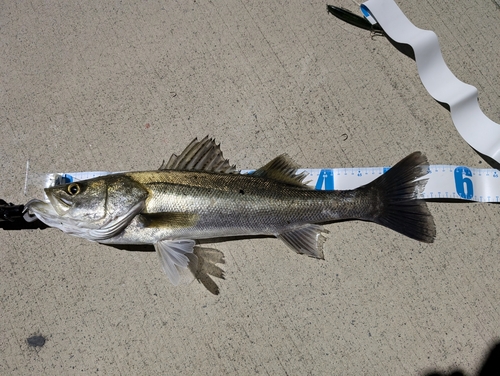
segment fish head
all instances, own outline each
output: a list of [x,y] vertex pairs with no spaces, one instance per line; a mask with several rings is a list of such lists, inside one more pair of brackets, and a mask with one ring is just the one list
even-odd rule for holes
[[100,240],[107,239],[121,232],[144,207],[148,192],[141,184],[125,175],[117,174],[51,187],[44,190],[50,202],[45,202],[38,200],[32,200],[26,205],[28,210],[44,223],[52,227],[56,227],[66,232],[92,240]]

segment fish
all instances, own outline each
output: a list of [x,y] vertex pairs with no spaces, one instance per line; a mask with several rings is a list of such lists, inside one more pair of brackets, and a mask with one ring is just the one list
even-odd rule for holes
[[352,190],[321,191],[310,188],[304,181],[306,173],[298,173],[299,166],[286,154],[280,155],[251,173],[243,174],[224,157],[219,144],[207,136],[199,141],[196,137],[179,156],[175,154],[157,170],[118,173],[46,188],[45,193],[49,200],[33,199],[25,205],[26,214],[66,233],[104,244],[115,245],[153,244],[158,255],[163,270],[174,286],[196,279],[215,295],[220,290],[212,277],[224,279],[224,272],[217,264],[224,264],[224,255],[216,249],[203,247],[198,243],[203,240],[260,236],[276,237],[297,253],[320,259],[324,259],[324,245],[328,231],[324,226],[336,221],[357,220],[374,222],[421,242],[432,243],[436,235],[435,223],[425,201],[418,198],[425,187],[429,165],[426,156],[420,152],[410,154],[382,175],[370,183]]

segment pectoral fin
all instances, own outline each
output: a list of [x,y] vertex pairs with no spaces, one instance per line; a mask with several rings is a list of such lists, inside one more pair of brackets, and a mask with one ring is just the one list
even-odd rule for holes
[[195,241],[191,240],[162,240],[154,245],[160,260],[162,268],[173,285],[178,286],[180,283],[185,284],[189,283],[194,279],[187,266],[191,263],[197,263],[197,257],[193,254],[195,243]]
[[313,224],[309,224],[302,227],[278,235],[278,238],[284,241],[291,249],[300,254],[305,254],[311,257],[322,259],[324,258],[323,253],[323,244],[326,239],[321,233],[330,233],[321,226]]

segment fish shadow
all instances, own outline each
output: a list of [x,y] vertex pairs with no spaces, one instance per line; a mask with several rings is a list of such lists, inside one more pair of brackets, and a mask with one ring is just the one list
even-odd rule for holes
[[[196,241],[196,244],[200,246],[207,244],[220,243],[230,242],[239,240],[252,239],[257,239],[270,238],[275,239],[275,236],[257,235],[252,236],[238,236],[215,238],[201,239]],[[133,252],[155,252],[154,244],[141,244],[137,245],[127,244],[101,244],[106,246],[122,250]]]
[[12,221],[0,221],[0,229],[11,231],[23,230],[36,229],[45,229],[50,227],[38,220],[31,222],[26,222],[23,218],[18,218]]

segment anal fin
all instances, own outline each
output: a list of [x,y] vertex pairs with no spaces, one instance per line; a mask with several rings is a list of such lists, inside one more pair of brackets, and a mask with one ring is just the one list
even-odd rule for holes
[[308,224],[301,227],[278,235],[277,237],[283,241],[288,246],[297,253],[320,259],[324,259],[323,252],[323,245],[326,238],[322,233],[330,233],[320,225]]

